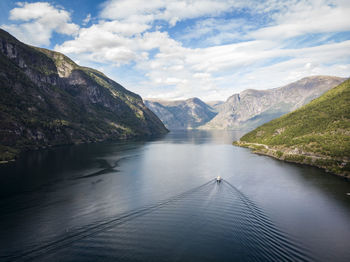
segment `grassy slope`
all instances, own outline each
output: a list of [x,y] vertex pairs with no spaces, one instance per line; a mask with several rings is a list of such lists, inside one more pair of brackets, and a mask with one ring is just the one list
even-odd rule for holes
[[[350,176],[350,165],[349,161],[350,155],[350,80],[346,80],[345,82],[325,93],[325,94],[299,109],[263,125],[242,137],[236,144],[253,148],[258,152],[265,153],[284,160],[309,164],[325,168],[334,173],[345,176]],[[257,144],[267,145],[267,148]]]

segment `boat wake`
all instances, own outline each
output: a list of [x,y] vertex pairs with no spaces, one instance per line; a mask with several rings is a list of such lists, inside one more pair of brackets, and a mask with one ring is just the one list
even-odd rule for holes
[[312,260],[304,248],[297,241],[274,225],[265,212],[233,185],[224,179],[221,184],[212,180],[178,195],[152,205],[146,206],[78,229],[44,245],[39,245],[32,249],[19,254],[11,255],[4,258],[5,261],[131,261],[234,261],[308,261]]

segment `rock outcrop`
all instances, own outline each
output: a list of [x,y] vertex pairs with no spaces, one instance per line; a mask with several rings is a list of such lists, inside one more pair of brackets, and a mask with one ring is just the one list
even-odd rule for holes
[[100,72],[93,69],[79,66],[63,54],[45,49],[29,46],[19,41],[5,31],[0,29],[0,160],[4,161],[12,158],[22,150],[67,144],[100,141],[111,139],[115,140],[156,135],[168,132],[165,127],[155,114],[145,106],[140,96],[129,91]]
[[265,90],[257,90],[249,89],[237,94],[235,94],[228,98],[226,102],[217,106],[218,114],[209,122],[202,127],[205,129],[228,129],[245,131],[249,131],[273,119],[277,118],[302,106],[314,99],[320,96],[325,92],[338,85],[345,80],[344,78],[329,76],[314,76],[307,77],[283,87]]

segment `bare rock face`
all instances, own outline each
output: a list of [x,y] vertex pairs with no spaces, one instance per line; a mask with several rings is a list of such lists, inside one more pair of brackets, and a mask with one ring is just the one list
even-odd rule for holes
[[166,128],[156,115],[145,106],[140,96],[129,91],[100,72],[91,68],[81,67],[62,54],[45,49],[25,45],[0,28],[0,161],[6,158],[11,158],[11,154],[22,150],[56,145],[98,141],[109,139],[122,139],[156,135],[168,132]]
[[146,100],[145,103],[162,121],[168,129],[173,130],[189,129],[193,129],[206,123],[212,119],[216,114],[215,110],[204,102],[197,98],[192,98],[185,100],[173,101],[151,100]]
[[228,98],[226,102],[216,107],[219,113],[210,121],[201,127],[204,129],[228,129],[246,131],[252,130],[258,126],[263,124],[282,115],[292,111],[306,104],[312,100],[320,96],[325,92],[338,85],[345,80],[344,78],[328,76],[314,76],[307,77],[283,87],[265,90],[257,90],[249,89],[237,94],[235,94]]
[[343,82],[345,78],[326,76],[314,76],[307,77],[283,87],[265,90],[260,90],[248,89],[238,94],[234,94],[225,101],[213,101],[205,103],[197,98],[178,101],[150,100],[146,100],[145,104],[162,120],[166,127],[172,130],[181,129],[191,129],[195,128],[204,129],[223,129],[243,131],[249,131],[273,119],[277,118],[298,108],[306,104],[312,100],[320,96],[325,92]]

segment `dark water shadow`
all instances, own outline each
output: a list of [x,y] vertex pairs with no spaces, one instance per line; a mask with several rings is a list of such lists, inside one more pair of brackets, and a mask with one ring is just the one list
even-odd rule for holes
[[[10,254],[2,258],[6,261],[117,261],[172,261],[177,257],[179,261],[212,261],[215,257],[220,261],[230,261],[239,259],[241,261],[309,261],[313,260],[308,253],[307,249],[298,244],[297,240],[290,237],[277,227],[273,223],[258,206],[233,185],[225,181],[219,184],[212,180],[185,192],[152,205],[145,206],[95,223],[76,230],[54,241],[19,254]],[[181,241],[182,247],[168,244],[173,241]],[[216,242],[224,245],[210,249]],[[166,255],[171,247],[170,257]],[[168,239],[169,234],[173,237]],[[129,244],[125,247],[124,242]]]

